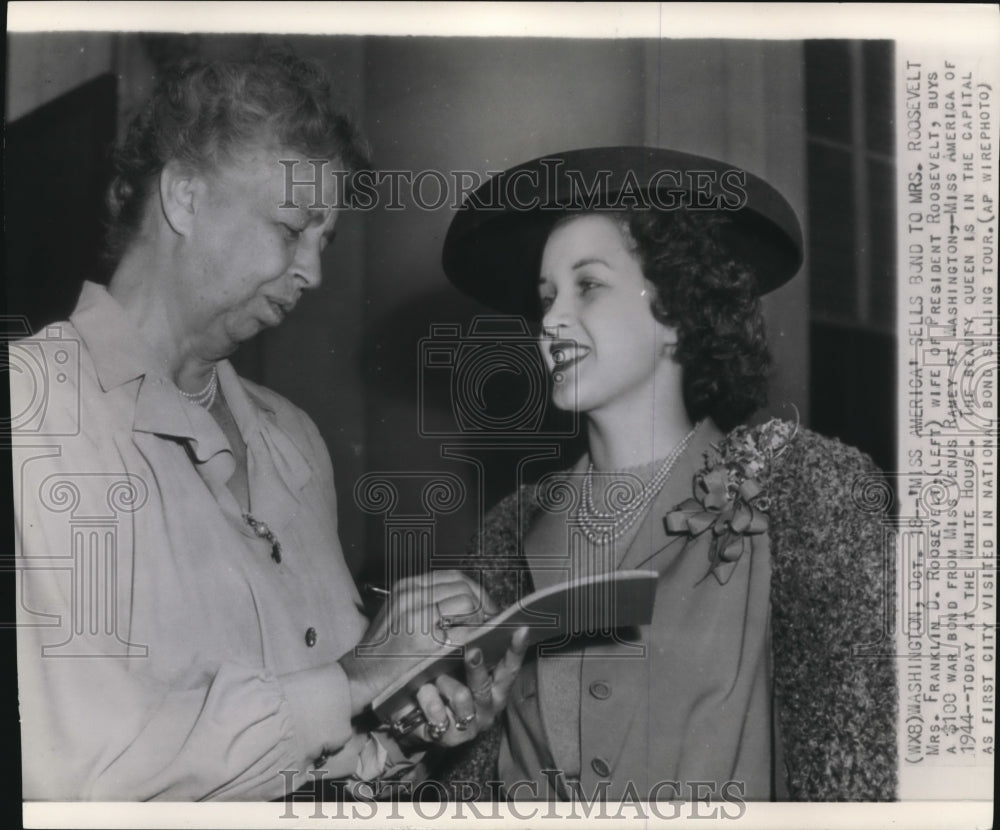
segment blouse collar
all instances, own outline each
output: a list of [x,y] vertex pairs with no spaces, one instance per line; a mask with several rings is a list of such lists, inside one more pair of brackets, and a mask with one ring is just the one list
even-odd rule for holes
[[[84,285],[76,308],[70,317],[92,357],[98,381],[105,393],[139,379],[133,426],[135,431],[169,436],[188,440],[197,459],[203,461],[221,451],[230,449],[224,435],[208,412],[182,400],[173,382],[166,378],[148,342],[130,321],[124,309],[105,287],[88,281]],[[260,397],[247,392],[229,361],[223,359],[217,364],[220,386],[241,434],[249,444],[252,435],[262,428],[260,416],[273,418],[273,408]]]

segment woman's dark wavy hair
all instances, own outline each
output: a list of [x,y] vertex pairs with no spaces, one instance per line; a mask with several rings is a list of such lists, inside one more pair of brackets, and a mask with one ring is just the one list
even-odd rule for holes
[[221,162],[231,160],[235,151],[255,143],[271,143],[316,159],[339,159],[350,173],[368,166],[368,149],[355,125],[334,104],[331,85],[320,65],[285,52],[267,52],[250,61],[187,61],[167,72],[142,110],[136,115],[112,158],[114,175],[106,196],[109,218],[106,252],[109,261],[117,261],[139,231],[148,199],[156,191],[158,174],[171,159],[182,162],[206,171]]
[[621,217],[631,237],[644,274],[658,289],[652,312],[657,319],[677,329],[678,337],[674,358],[683,368],[683,393],[688,414],[694,421],[709,415],[724,432],[740,424],[767,403],[767,381],[771,365],[756,277],[750,266],[727,253],[719,233],[731,219],[719,212],[634,210]]

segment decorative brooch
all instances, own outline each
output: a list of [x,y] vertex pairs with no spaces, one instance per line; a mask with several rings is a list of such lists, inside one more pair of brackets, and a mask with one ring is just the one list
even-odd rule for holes
[[706,463],[693,480],[693,495],[664,517],[667,534],[690,534],[693,538],[710,531],[712,535],[709,550],[710,572],[722,586],[728,582],[739,560],[751,547],[751,537],[767,531],[769,501],[765,489],[773,463],[789,444],[799,425],[773,418],[758,428],[738,427],[705,453]]

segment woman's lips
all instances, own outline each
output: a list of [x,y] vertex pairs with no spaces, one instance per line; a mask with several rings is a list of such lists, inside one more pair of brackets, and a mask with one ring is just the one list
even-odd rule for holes
[[583,354],[578,354],[567,359],[557,360],[554,369],[555,371],[564,370],[579,363],[587,355]]
[[269,308],[272,313],[272,318],[275,324],[282,322],[285,315],[284,309],[276,302],[268,298],[267,303]]
[[294,302],[290,301],[284,301],[270,297],[265,297],[266,302],[268,307],[272,313],[272,317],[275,325],[281,323],[294,306]]
[[552,370],[553,378],[558,382],[562,380],[562,373],[575,366],[588,356],[590,350],[574,343],[554,344],[550,352],[554,363]]

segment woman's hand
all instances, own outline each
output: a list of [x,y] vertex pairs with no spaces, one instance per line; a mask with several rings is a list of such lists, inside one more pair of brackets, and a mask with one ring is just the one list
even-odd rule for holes
[[442,675],[433,683],[426,684],[417,691],[417,702],[427,721],[401,740],[401,744],[412,746],[420,743],[446,747],[456,746],[471,740],[493,724],[506,705],[511,687],[521,666],[526,649],[528,629],[523,627],[515,631],[506,654],[491,673],[484,664],[482,652],[477,648],[470,648],[465,656],[466,684],[448,675]]
[[[497,608],[478,582],[456,570],[444,570],[399,580],[359,644],[339,661],[347,676],[350,686],[353,714],[358,714],[384,689],[413,665],[448,642],[447,631],[452,625],[478,625],[497,612]],[[428,705],[432,704],[431,692],[424,692]],[[456,689],[449,687],[443,691],[460,695]]]

